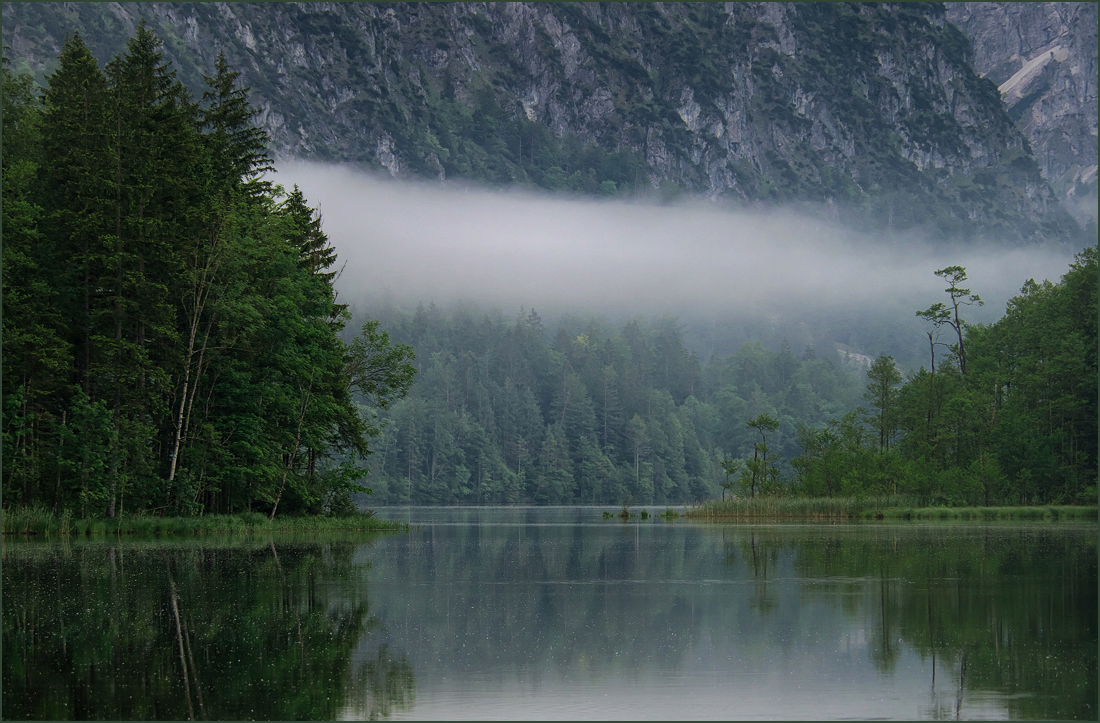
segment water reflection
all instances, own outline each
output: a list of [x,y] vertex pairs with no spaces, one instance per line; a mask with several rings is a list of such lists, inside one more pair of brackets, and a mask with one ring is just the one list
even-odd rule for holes
[[386,646],[365,650],[380,624],[369,613],[365,566],[351,562],[362,542],[280,543],[270,541],[229,544],[91,543],[64,545],[5,543],[3,559],[3,715],[5,719],[160,719],[195,720],[272,719],[330,719],[352,702],[372,718],[382,717],[413,703],[414,679],[409,661],[393,657]]
[[738,718],[1096,718],[1097,602],[1096,525],[700,525],[658,519],[644,524],[603,521],[599,509],[439,509],[383,510],[413,523],[413,532],[370,540],[360,537],[226,542],[53,544],[5,542],[3,557],[3,714],[5,718],[333,719],[423,718],[721,719]]
[[394,510],[423,525],[409,536],[382,542],[374,553],[375,610],[416,665],[419,699],[409,717],[556,717],[574,709],[584,718],[919,717],[1096,718],[1096,525],[1057,527],[1049,525],[745,526],[602,522],[598,511],[546,510],[534,521],[508,510],[454,510]]

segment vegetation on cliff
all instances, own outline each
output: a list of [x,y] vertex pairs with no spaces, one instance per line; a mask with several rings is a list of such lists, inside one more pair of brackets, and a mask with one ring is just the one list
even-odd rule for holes
[[354,164],[401,176],[459,179],[495,186],[519,185],[594,195],[697,193],[736,204],[807,204],[866,228],[891,231],[916,228],[950,239],[980,236],[998,240],[1062,239],[1079,231],[1042,177],[1026,140],[1007,113],[996,86],[973,69],[970,41],[948,18],[942,3],[607,4],[589,3],[303,3],[289,4],[205,3],[61,4],[8,3],[3,36],[29,70],[47,68],[65,33],[80,28],[99,59],[106,60],[138,20],[145,17],[166,39],[166,49],[189,88],[198,89],[217,52],[223,51],[255,90],[264,126],[280,155]]

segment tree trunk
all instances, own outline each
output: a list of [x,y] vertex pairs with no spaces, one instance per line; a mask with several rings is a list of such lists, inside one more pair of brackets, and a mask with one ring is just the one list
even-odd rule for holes
[[285,484],[290,471],[293,466],[301,440],[301,432],[305,417],[309,407],[312,403],[311,394],[313,375],[311,372],[310,382],[309,387],[304,391],[299,419],[297,427],[294,446],[285,467],[280,486],[268,521],[273,521],[282,495],[285,489]]
[[757,477],[759,446],[754,444],[754,461],[752,478],[750,486],[750,499],[754,499],[756,482]]

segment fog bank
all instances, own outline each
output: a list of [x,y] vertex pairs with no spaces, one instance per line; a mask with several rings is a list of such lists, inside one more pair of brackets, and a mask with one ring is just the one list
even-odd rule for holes
[[346,266],[336,284],[342,301],[366,304],[385,296],[395,303],[468,301],[509,311],[525,306],[550,311],[592,311],[611,315],[662,314],[717,318],[748,317],[771,313],[787,316],[880,312],[907,314],[946,298],[943,282],[932,274],[935,269],[954,264],[967,266],[970,288],[988,303],[970,318],[989,321],[1003,314],[1005,301],[1029,278],[1057,280],[1067,269],[1075,249],[1060,246],[1019,248],[931,243],[911,235],[871,236],[846,230],[831,222],[791,212],[732,211],[699,201],[673,206],[565,198],[521,192],[462,188],[435,183],[394,181],[371,176],[348,167],[281,160],[273,180],[288,188],[297,183],[311,205],[320,206],[325,230]]

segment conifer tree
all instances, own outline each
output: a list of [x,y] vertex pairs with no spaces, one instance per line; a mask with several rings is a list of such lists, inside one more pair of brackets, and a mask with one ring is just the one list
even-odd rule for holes
[[300,189],[296,184],[280,208],[282,214],[288,221],[288,241],[298,250],[301,266],[330,285],[337,273],[326,271],[335,263],[336,257],[335,249],[328,243],[328,236],[323,232],[321,215],[307,205]]
[[881,355],[873,362],[866,375],[869,380],[864,398],[870,403],[872,409],[866,416],[873,429],[877,432],[879,452],[888,452],[897,424],[897,413],[895,408],[898,386],[904,381],[891,356]]
[[[171,369],[176,365],[178,332],[171,290],[181,276],[180,248],[194,229],[193,213],[198,195],[192,168],[198,150],[194,107],[187,92],[163,57],[160,40],[141,22],[124,53],[107,65],[111,117],[112,167],[114,175],[113,223],[105,268],[99,283],[111,296],[110,324],[101,331],[100,343],[107,351],[95,373],[110,386],[119,440],[152,438],[171,401]],[[107,516],[113,516],[119,485],[153,474],[152,447],[141,443],[117,450],[111,462],[113,481]]]
[[108,127],[106,78],[79,35],[75,34],[63,45],[58,69],[47,78],[47,89],[44,96],[43,148],[46,221],[61,262],[57,268],[63,276],[61,301],[70,343],[75,354],[74,364],[75,380],[93,400],[100,395],[91,367],[99,357],[94,337],[103,301],[98,282],[106,261],[102,242],[109,229],[109,202],[115,191],[109,163],[111,149]]
[[60,311],[59,284],[55,283],[59,260],[57,249],[42,222],[41,145],[41,110],[31,76],[11,74],[6,57],[3,66],[3,247],[3,382],[4,494],[27,501],[41,477],[49,471],[52,456],[42,449],[54,426],[63,420],[64,412],[56,400],[66,394],[69,378],[69,349],[64,335],[65,321]]
[[250,106],[247,96],[249,89],[238,85],[240,73],[231,69],[223,52],[219,52],[215,64],[214,76],[202,76],[207,87],[202,96],[205,107],[200,114],[201,125],[215,181],[222,188],[243,188],[248,194],[253,196],[267,191],[270,184],[258,180],[262,174],[274,170],[267,152],[267,133],[253,124],[258,111]]
[[237,86],[238,73],[230,68],[223,53],[219,53],[213,76],[204,76],[207,87],[202,96],[205,107],[197,112],[197,121],[202,133],[194,167],[205,169],[196,182],[202,185],[200,195],[193,207],[194,223],[180,246],[182,271],[176,281],[181,305],[181,353],[174,383],[167,479],[173,481],[189,434],[195,401],[204,382],[204,375],[218,355],[219,332],[229,331],[218,326],[240,301],[240,287],[230,281],[243,271],[240,260],[246,253],[240,238],[247,218],[253,218],[271,185],[256,178],[272,168],[266,154],[267,135],[252,124],[255,114],[248,102],[247,89]]

